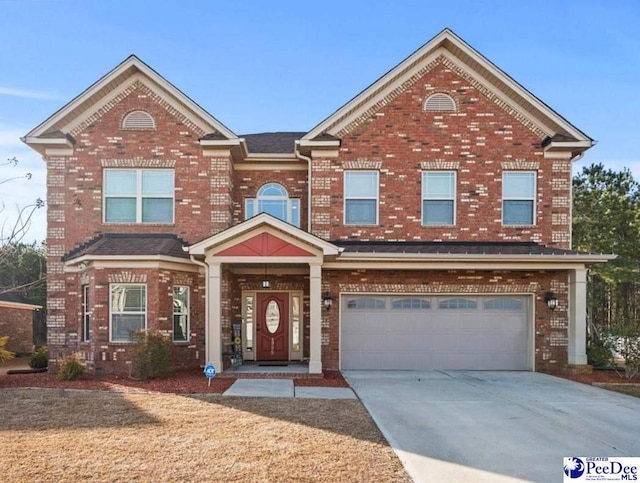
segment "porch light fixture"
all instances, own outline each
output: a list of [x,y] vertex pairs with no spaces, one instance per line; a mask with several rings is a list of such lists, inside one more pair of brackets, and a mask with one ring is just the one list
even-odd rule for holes
[[546,292],[545,295],[544,299],[548,306],[551,311],[555,310],[558,306],[558,300],[556,295],[552,292]]
[[267,266],[265,263],[264,269],[264,273],[265,271],[264,277],[262,281],[262,288],[265,289],[269,289],[270,287],[270,282],[268,278],[267,277]]
[[324,309],[327,311],[332,307],[333,299],[333,298],[330,293],[331,292],[326,291],[322,293],[322,300]]

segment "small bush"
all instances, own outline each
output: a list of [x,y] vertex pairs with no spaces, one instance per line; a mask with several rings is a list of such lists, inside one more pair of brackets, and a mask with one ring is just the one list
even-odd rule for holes
[[29,364],[31,368],[36,369],[42,369],[48,367],[48,351],[46,346],[41,346],[34,351],[31,356]]
[[14,358],[16,354],[10,351],[5,348],[7,342],[9,338],[8,336],[2,336],[4,337],[0,337],[0,363],[2,363],[10,360]]
[[69,381],[74,380],[81,376],[85,371],[83,364],[74,356],[72,355],[67,357],[61,362],[57,376],[61,380]]
[[629,379],[635,378],[640,372],[640,327],[636,324],[628,322],[624,322],[615,327],[611,334],[612,345],[615,351],[624,359],[625,377]]
[[597,339],[590,342],[587,348],[587,353],[588,363],[597,368],[608,368],[613,366],[613,355],[609,344],[601,339]]
[[138,331],[131,334],[131,339],[135,344],[130,353],[130,363],[131,361],[130,373],[132,378],[142,380],[146,380],[165,376],[170,372],[172,361],[172,344],[169,338],[158,332],[146,331]]

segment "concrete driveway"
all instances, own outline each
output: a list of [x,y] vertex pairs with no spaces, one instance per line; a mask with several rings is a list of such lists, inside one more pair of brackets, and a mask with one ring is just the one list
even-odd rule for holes
[[427,372],[380,371],[344,371],[345,376],[415,481],[424,482],[449,481],[497,482],[508,481],[563,481],[563,456],[640,456],[640,399],[538,373],[514,372],[439,371]]

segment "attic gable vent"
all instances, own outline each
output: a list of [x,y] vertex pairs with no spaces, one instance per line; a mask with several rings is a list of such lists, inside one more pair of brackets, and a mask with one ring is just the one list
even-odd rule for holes
[[155,122],[153,118],[147,112],[141,111],[134,111],[125,116],[122,122],[122,129],[155,129]]
[[456,111],[456,105],[454,100],[449,96],[445,94],[437,93],[430,96],[426,101],[424,107],[424,111]]

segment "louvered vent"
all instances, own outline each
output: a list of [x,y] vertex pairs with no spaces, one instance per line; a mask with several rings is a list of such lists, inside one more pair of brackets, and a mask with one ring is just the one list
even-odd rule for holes
[[154,120],[147,112],[141,111],[134,111],[130,113],[123,119],[122,126],[123,129],[155,129],[155,124]]
[[437,93],[432,95],[426,100],[424,109],[427,111],[456,111],[456,105],[454,100],[450,96],[441,93]]

